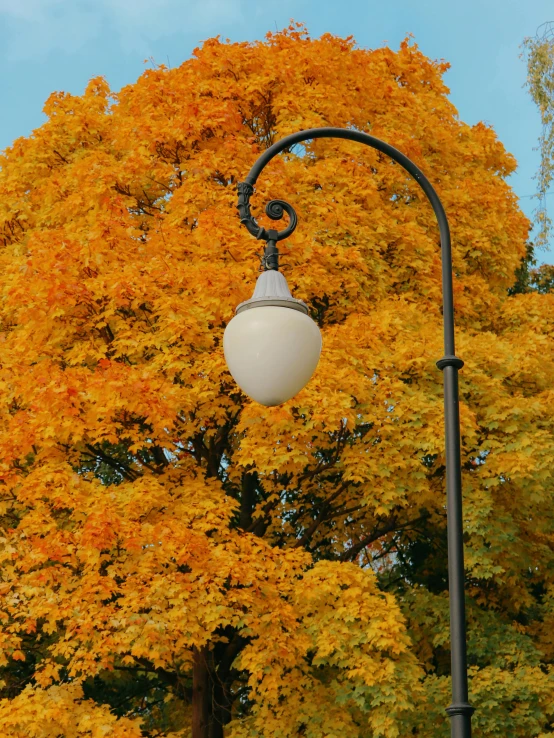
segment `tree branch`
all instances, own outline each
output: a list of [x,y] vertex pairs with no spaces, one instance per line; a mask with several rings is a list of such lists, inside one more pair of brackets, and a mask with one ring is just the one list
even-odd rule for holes
[[352,561],[364,548],[390,532],[402,530],[421,520],[427,519],[428,515],[426,514],[402,524],[398,524],[396,515],[391,516],[388,523],[381,529],[378,528],[349,549],[341,554],[338,558],[339,561]]

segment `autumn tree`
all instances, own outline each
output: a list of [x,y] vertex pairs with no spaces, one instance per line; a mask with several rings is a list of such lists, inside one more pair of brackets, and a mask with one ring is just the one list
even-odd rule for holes
[[547,246],[552,230],[552,221],[548,214],[547,196],[552,185],[554,174],[554,22],[546,22],[539,27],[535,36],[526,38],[523,44],[524,54],[527,64],[527,87],[531,96],[539,111],[542,130],[539,140],[540,164],[536,177],[537,181],[537,206],[535,213],[536,222],[538,226],[537,241],[540,246]]
[[5,150],[0,170],[0,282],[1,674],[0,732],[8,738],[80,737],[317,738],[442,738],[450,734],[444,709],[449,700],[449,648],[441,375],[434,363],[441,355],[440,251],[433,211],[402,170],[375,151],[337,140],[318,140],[286,152],[268,167],[253,200],[256,216],[271,197],[284,197],[296,207],[301,223],[287,245],[287,279],[323,330],[323,354],[314,378],[300,394],[280,408],[262,408],[243,397],[225,367],[220,339],[236,305],[251,295],[259,264],[256,243],[240,228],[236,213],[236,186],[265,146],[303,127],[352,126],[390,142],[418,163],[436,186],[452,225],[461,387],[470,670],[477,736],[500,738],[546,738],[554,721],[554,508],[551,500],[554,447],[554,297],[549,290],[513,289],[526,249],[528,225],[506,180],[517,165],[488,126],[460,122],[443,80],[448,64],[428,59],[408,40],[398,49],[361,50],[351,38],[310,38],[302,27],[293,26],[253,44],[210,40],[178,69],[152,68],[116,95],[101,78],[91,80],[83,96],[54,93],[45,105],[45,125]]

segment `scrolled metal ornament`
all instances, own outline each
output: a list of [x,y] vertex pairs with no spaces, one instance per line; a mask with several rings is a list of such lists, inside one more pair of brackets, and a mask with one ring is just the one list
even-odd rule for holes
[[298,221],[297,215],[294,209],[290,204],[283,200],[271,200],[266,206],[265,211],[268,217],[273,220],[280,220],[285,212],[286,212],[289,218],[289,222],[287,226],[284,230],[278,232],[275,240],[280,241],[290,236],[296,228]]
[[250,198],[253,193],[254,189],[252,185],[246,182],[242,182],[237,184],[238,198],[237,208],[239,212],[240,222],[248,229],[249,233],[259,240],[267,240],[267,233],[264,228],[258,225],[256,221],[252,216],[250,210]]
[[298,219],[294,209],[288,202],[281,200],[271,200],[266,206],[265,211],[268,217],[273,220],[280,220],[285,212],[289,218],[289,222],[286,228],[281,231],[267,230],[258,224],[251,214],[250,207],[250,198],[254,191],[253,186],[247,182],[242,182],[237,185],[238,197],[238,201],[237,208],[239,212],[240,221],[257,240],[274,241],[279,241],[285,239],[293,233],[297,225]]

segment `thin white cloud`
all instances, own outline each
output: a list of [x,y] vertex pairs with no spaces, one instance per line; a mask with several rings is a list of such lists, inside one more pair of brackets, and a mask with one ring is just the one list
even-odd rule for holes
[[175,33],[214,33],[214,29],[243,20],[245,6],[251,12],[265,0],[0,0],[0,25],[8,39],[4,49],[4,56],[10,61],[37,59],[56,52],[73,53],[91,42],[102,43],[103,36],[109,35],[126,50],[149,54],[149,43]]
[[120,36],[123,46],[128,50],[142,51],[147,43],[174,33],[201,32],[211,31],[225,22],[239,22],[242,16],[242,0],[154,0],[100,0],[106,20]]

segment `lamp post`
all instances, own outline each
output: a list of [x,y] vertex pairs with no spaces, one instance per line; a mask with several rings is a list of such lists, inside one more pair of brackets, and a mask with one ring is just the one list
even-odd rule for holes
[[308,308],[303,302],[292,297],[284,277],[279,271],[279,256],[277,243],[292,234],[297,224],[296,214],[291,205],[281,200],[272,200],[266,207],[266,215],[277,221],[286,212],[289,217],[288,227],[281,231],[260,227],[251,215],[249,201],[259,176],[267,164],[277,155],[294,144],[318,138],[338,138],[359,142],[382,152],[399,164],[416,180],[433,207],[439,225],[442,261],[444,356],[436,363],[444,378],[448,559],[451,649],[452,702],[446,709],[451,721],[451,738],[471,738],[471,716],[474,710],[468,701],[465,611],[458,371],[464,364],[455,354],[451,243],[448,223],[444,209],[431,183],[414,163],[394,147],[370,135],[355,130],[336,128],[318,128],[300,131],[284,138],[267,149],[257,160],[244,181],[238,185],[239,198],[238,208],[241,221],[255,238],[267,241],[262,262],[264,270],[258,279],[253,297],[239,305],[224,334],[224,351],[230,372],[243,391],[254,400],[268,406],[281,404],[292,397],[306,385],[316,368],[321,349],[321,338],[318,327],[308,316]]

